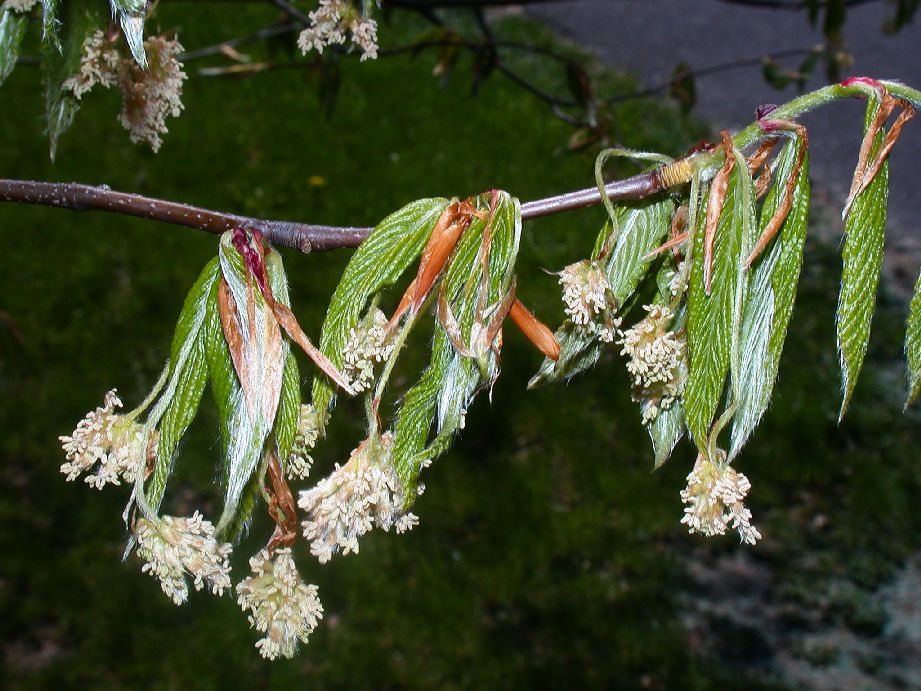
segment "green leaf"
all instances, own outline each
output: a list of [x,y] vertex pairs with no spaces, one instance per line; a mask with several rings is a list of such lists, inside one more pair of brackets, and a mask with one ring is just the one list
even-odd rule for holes
[[[491,241],[489,249],[489,274],[484,287],[481,254],[485,223],[478,219],[468,227],[446,272],[442,291],[459,325],[463,341],[476,350],[477,344],[472,342],[478,302],[484,289],[486,307],[498,306],[511,288],[521,231],[520,203],[505,192],[500,192],[491,228]],[[492,383],[499,371],[499,360],[486,343],[486,352],[476,353],[478,361],[455,351],[440,386],[438,406],[438,433],[452,434],[462,423],[464,413],[479,389]],[[487,211],[489,207],[489,195],[481,195],[477,200],[479,209]]]
[[301,402],[299,372],[297,362],[293,353],[289,353],[285,363],[282,379],[282,385],[279,404],[273,432],[278,448],[279,460],[283,468],[286,466],[297,431],[297,427]]
[[617,218],[619,233],[614,247],[605,259],[605,268],[611,288],[619,304],[623,305],[637,287],[647,271],[652,259],[646,259],[647,255],[661,245],[670,228],[674,205],[670,197],[666,196],[651,201],[623,204],[617,208]]
[[[296,359],[289,346],[289,350],[283,370],[279,403],[273,433],[278,447],[279,461],[284,469],[296,434],[301,401],[299,370]],[[265,264],[272,293],[276,301],[290,308],[290,299],[286,274],[284,270],[281,256],[275,249],[270,249],[265,256]]]
[[704,213],[700,214],[700,226],[695,233],[692,270],[689,284],[688,321],[689,376],[683,399],[688,428],[699,449],[705,449],[708,433],[722,395],[733,349],[733,316],[736,305],[745,214],[743,186],[751,187],[752,181],[747,172],[736,165],[730,175],[727,193],[716,232],[713,252],[711,294],[706,296],[703,276],[704,260]]
[[396,416],[392,456],[396,470],[404,487],[410,486],[419,472],[417,458],[424,450],[428,441],[435,413],[440,390],[453,354],[453,349],[443,329],[436,329],[433,345],[432,357],[430,363],[416,384],[410,388],[404,397]]
[[160,435],[154,472],[148,480],[145,489],[146,500],[153,509],[157,510],[164,494],[168,478],[174,464],[174,456],[179,442],[197,412],[208,376],[208,369],[205,351],[205,325],[208,320],[209,297],[217,282],[219,274],[218,259],[213,259],[206,266],[187,295],[177,323],[171,348],[169,369],[166,388],[148,416],[148,423],[158,427]]
[[[419,255],[424,247],[435,223],[448,204],[448,200],[440,198],[418,200],[404,207],[383,220],[353,254],[333,295],[321,330],[320,349],[340,370],[343,365],[342,352],[348,337],[349,330],[357,324],[370,297],[382,289],[393,284]],[[331,409],[334,404],[335,390],[328,378],[322,375],[314,378],[311,398],[317,410],[322,413]]]
[[[217,525],[217,532],[223,532],[234,519],[241,496],[264,455],[263,447],[274,425],[280,399],[285,361],[290,351],[287,341],[282,337],[278,323],[233,242],[231,231],[221,237],[219,254],[221,272],[236,308],[236,321],[240,337],[239,363],[243,372],[237,372],[242,394],[231,401],[230,419],[232,432],[227,449],[225,503],[223,513]],[[268,253],[265,258],[270,280],[279,283],[280,259]],[[284,299],[287,295],[279,295],[279,299]],[[236,355],[231,351],[232,360]]]
[[810,23],[815,26],[818,18],[820,7],[820,0],[804,0],[807,7],[808,18]]
[[[209,294],[205,328],[205,351],[212,394],[217,410],[223,449],[228,449],[232,432],[232,413],[234,406],[234,401],[242,399],[242,391],[233,364],[220,321],[218,303],[218,295],[219,281],[215,281]],[[224,482],[226,487],[226,476]]]
[[826,36],[834,36],[840,34],[846,19],[847,8],[846,5],[846,0],[825,0],[826,9],[824,21],[823,31]]
[[29,19],[29,14],[15,12],[6,5],[0,14],[0,86],[12,71],[16,64]]
[[[441,325],[436,324],[431,362],[417,383],[407,392],[397,413],[393,451],[394,464],[405,488],[414,486],[422,461],[436,457],[447,449],[455,432],[463,425],[464,415],[474,396],[498,374],[498,360],[492,351],[483,354],[484,361],[479,363],[473,358],[463,355],[456,350]],[[443,279],[442,289],[460,329],[460,337],[468,345],[473,337],[478,296],[483,287],[480,249],[485,225],[483,219],[474,219],[464,234]],[[511,288],[521,229],[520,206],[519,201],[502,192],[496,207],[489,256],[489,279],[485,286],[487,305],[497,305]],[[486,194],[476,199],[480,209],[488,209],[489,199]],[[433,419],[437,419],[435,439],[429,442]]]
[[[888,197],[888,159],[870,184],[856,196],[845,222],[846,237],[842,253],[843,257],[842,279],[837,312],[837,339],[842,371],[843,398],[838,420],[845,414],[860,372],[869,341],[871,324],[876,302],[876,295],[882,264]],[[865,132],[879,108],[879,100],[874,98],[868,103],[865,121]],[[885,134],[880,130],[873,148],[874,155]]]
[[908,389],[908,396],[905,404],[906,408],[916,399],[921,390],[921,275],[919,275],[912,300],[911,300],[906,328],[905,351],[907,361]]
[[142,68],[148,67],[143,43],[143,35],[147,4],[147,0],[110,0],[112,13],[118,19],[130,50],[137,64]]
[[[42,45],[42,62],[45,91],[47,131],[50,143],[50,157],[54,159],[58,142],[61,136],[70,126],[79,107],[79,102],[72,93],[63,88],[64,82],[79,71],[85,39],[98,29],[104,28],[106,19],[102,10],[104,6],[93,0],[71,0],[65,4],[63,21]],[[45,5],[45,31],[58,26],[56,16],[58,2],[52,2]],[[56,13],[49,16],[49,12]]]
[[[780,359],[793,307],[802,263],[803,249],[807,230],[810,193],[808,174],[808,153],[804,153],[804,161],[793,190],[793,204],[785,221],[772,243],[756,261],[750,275],[749,292],[743,317],[740,338],[740,378],[729,455],[730,460],[736,456],[760,421],[769,404],[778,372]],[[784,198],[786,182],[793,173],[798,152],[805,144],[798,138],[786,146],[779,158],[774,174],[775,181],[762,206],[759,228],[763,231]]]
[[893,5],[891,17],[887,18],[883,25],[883,31],[888,34],[893,34],[897,32],[902,28],[910,23],[921,6],[921,0],[895,0],[891,4]]
[[203,339],[196,338],[191,348],[174,375],[174,382],[171,399],[160,421],[159,429],[160,433],[156,465],[145,492],[149,503],[154,508],[158,507],[163,496],[169,475],[174,464],[175,453],[179,442],[197,413],[208,378],[208,371]]
[[61,0],[42,0],[42,15],[43,41],[49,45],[55,48],[60,52],[62,47],[59,35],[59,29],[61,22],[58,16],[60,12]]
[[684,410],[681,402],[676,400],[668,409],[661,410],[651,423],[646,426],[653,444],[654,454],[654,468],[657,469],[662,466],[669,457],[684,433],[686,423]]
[[[661,245],[670,228],[674,204],[669,196],[660,196],[650,200],[620,204],[615,209],[619,231],[611,249],[602,260],[607,277],[618,304],[622,308],[633,294],[653,260],[645,257]],[[576,330],[568,320],[555,332],[561,351],[557,361],[546,358],[527,386],[531,388],[566,379],[594,365],[604,347],[595,337]],[[610,221],[604,225],[596,241],[593,256],[598,256],[604,246],[611,243],[612,227]]]

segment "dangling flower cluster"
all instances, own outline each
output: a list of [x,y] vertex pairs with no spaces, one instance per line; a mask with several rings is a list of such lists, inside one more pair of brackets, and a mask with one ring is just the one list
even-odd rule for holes
[[633,398],[644,403],[643,414],[645,424],[655,419],[661,410],[668,409],[682,393],[686,377],[685,352],[685,341],[666,329],[673,317],[671,310],[666,306],[654,305],[644,305],[648,316],[622,333],[618,343],[623,346],[621,353],[629,358],[626,368],[633,377]]
[[188,596],[187,573],[193,577],[195,590],[201,590],[206,580],[214,593],[220,595],[231,587],[229,556],[231,552],[231,544],[217,542],[214,536],[214,527],[197,510],[191,518],[166,516],[156,519],[139,518],[136,525],[139,557],[145,561],[142,571],[159,579],[163,591],[178,605],[183,604]]
[[688,290],[689,274],[687,260],[682,260],[678,265],[671,278],[669,285],[672,296],[676,297],[684,294]]
[[311,541],[311,553],[325,564],[340,550],[345,554],[359,551],[358,539],[375,526],[387,531],[392,527],[399,533],[409,530],[418,523],[418,518],[411,513],[403,512],[407,497],[390,457],[393,436],[388,433],[377,439],[366,440],[353,451],[348,462],[343,466],[337,465],[333,473],[313,488],[301,492],[298,504],[307,513],[307,519],[303,522],[304,536]]
[[116,42],[107,38],[102,31],[96,31],[84,41],[79,72],[64,82],[63,88],[69,91],[79,100],[97,84],[107,88],[118,86],[122,94],[123,104],[118,120],[128,132],[132,143],[147,142],[156,153],[162,144],[161,135],[167,132],[166,120],[168,116],[177,117],[183,108],[181,100],[182,85],[187,76],[176,56],[184,50],[178,41],[154,35],[145,40],[144,46],[148,59],[148,69],[140,68],[132,58],[119,52]]
[[20,13],[25,13],[31,11],[39,2],[39,0],[6,0],[5,5],[9,10]]
[[236,584],[237,602],[245,612],[250,610],[249,622],[258,631],[267,635],[255,644],[264,658],[273,660],[279,657],[292,658],[297,651],[299,642],[307,643],[309,635],[316,627],[324,614],[315,585],[305,585],[297,569],[289,548],[278,548],[272,558],[266,548],[249,561],[253,575]]
[[107,484],[119,485],[121,478],[132,484],[146,464],[147,455],[155,455],[159,436],[155,430],[148,433],[147,429],[132,420],[116,414],[115,409],[123,406],[114,389],[106,393],[104,405],[89,413],[79,422],[71,436],[59,436],[67,461],[59,468],[68,481],[73,481],[81,474],[100,464],[96,472],[85,476],[85,482],[94,488],[101,489]]
[[286,472],[289,478],[300,480],[306,479],[311,469],[313,461],[310,451],[314,448],[319,436],[319,416],[313,404],[305,404],[300,407],[296,436],[287,463]]
[[181,98],[183,81],[188,78],[176,56],[184,50],[178,41],[158,36],[152,36],[145,40],[144,45],[148,60],[148,69],[144,70],[131,59],[124,59],[119,82],[123,97],[123,107],[119,117],[121,123],[129,133],[130,140],[136,143],[147,142],[155,153],[162,144],[161,135],[169,131],[165,121],[167,116],[178,117],[183,109]]
[[374,365],[386,360],[393,352],[392,336],[387,327],[387,318],[381,310],[374,308],[354,327],[350,331],[343,352],[343,372],[349,379],[354,392],[360,392],[369,389],[374,382]]
[[698,457],[692,472],[687,476],[688,486],[680,494],[682,501],[687,505],[681,522],[689,527],[689,533],[699,533],[706,536],[724,535],[728,527],[738,531],[741,542],[753,545],[761,538],[761,534],[751,523],[752,513],[742,502],[752,486],[745,475],[736,472],[725,460],[725,452],[719,451],[717,462],[712,462],[702,454]]
[[114,41],[107,38],[103,31],[97,30],[84,40],[79,71],[74,75],[63,82],[62,88],[71,92],[78,101],[97,84],[107,88],[115,87],[118,82],[118,75],[121,57]]
[[348,0],[320,0],[319,7],[308,15],[312,25],[300,33],[297,44],[304,55],[313,48],[322,53],[326,46],[345,43],[346,33],[350,33],[353,44],[362,50],[361,60],[374,59],[378,56],[377,25],[375,21],[365,16]]
[[574,325],[584,333],[596,333],[601,340],[608,343],[612,342],[621,320],[613,317],[617,307],[612,295],[610,284],[602,267],[596,260],[582,260],[564,268],[560,275],[559,282],[563,289],[563,300],[566,306],[565,312]]

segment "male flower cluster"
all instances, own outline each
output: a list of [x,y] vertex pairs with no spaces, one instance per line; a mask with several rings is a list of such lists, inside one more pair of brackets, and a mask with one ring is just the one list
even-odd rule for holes
[[609,343],[613,341],[616,329],[620,324],[620,320],[613,317],[617,307],[606,275],[601,265],[595,260],[584,260],[567,266],[560,273],[559,283],[563,288],[562,298],[565,305],[565,312],[572,323],[586,335],[594,333],[603,341]]
[[164,592],[178,605],[183,604],[189,595],[186,574],[192,575],[195,589],[200,591],[207,582],[215,594],[220,595],[231,586],[229,557],[231,552],[231,544],[219,543],[214,536],[214,526],[196,511],[191,518],[167,516],[154,519],[138,518],[135,531],[138,543],[138,556],[146,562],[141,570],[159,579]]
[[357,325],[350,330],[343,352],[343,370],[355,392],[361,392],[371,388],[374,381],[374,365],[384,362],[393,352],[392,338],[387,326],[387,318],[381,310],[374,308]]
[[123,406],[114,389],[106,394],[103,406],[89,413],[79,423],[71,435],[59,437],[67,460],[60,468],[68,481],[73,481],[82,473],[97,467],[96,472],[85,476],[85,482],[96,489],[101,489],[107,484],[119,485],[122,478],[129,483],[133,483],[146,464],[148,454],[155,455],[159,434],[155,430],[150,431],[126,417],[114,413],[115,409]]
[[699,455],[692,471],[687,477],[688,485],[680,494],[682,500],[686,505],[682,523],[687,525],[690,533],[699,533],[706,536],[723,535],[729,527],[738,531],[741,542],[754,545],[762,535],[751,523],[752,513],[742,502],[752,486],[746,476],[735,471],[725,460],[725,453],[719,450],[717,462],[712,461],[703,454]]
[[633,398],[645,404],[643,409],[644,423],[650,422],[656,418],[661,410],[668,409],[681,394],[686,377],[685,354],[685,341],[666,329],[673,319],[672,311],[667,306],[653,305],[644,305],[647,316],[632,327],[621,332],[621,339],[617,342],[622,345],[621,354],[628,356],[627,369],[633,379]]
[[39,0],[6,0],[5,7],[12,11],[20,13],[26,13],[32,10],[32,8],[39,4]]
[[378,53],[377,34],[377,25],[375,21],[365,16],[348,0],[320,0],[319,7],[308,15],[312,25],[300,33],[297,44],[304,55],[313,48],[322,54],[325,47],[336,44],[343,44],[346,39],[346,34],[350,32],[352,42],[363,51],[360,60],[375,59]]
[[264,658],[273,660],[279,657],[292,658],[297,651],[299,642],[307,642],[310,633],[315,629],[324,613],[314,585],[305,585],[296,567],[290,548],[278,548],[272,557],[266,548],[250,560],[252,575],[239,583],[236,587],[238,602],[244,612],[250,611],[249,623],[265,636],[255,644]]
[[392,527],[399,533],[409,530],[418,523],[418,518],[411,513],[403,512],[407,497],[390,457],[393,438],[388,432],[381,437],[366,440],[355,449],[344,466],[337,465],[333,473],[311,489],[301,492],[298,504],[307,513],[307,519],[303,521],[304,535],[311,543],[311,553],[325,564],[339,551],[345,554],[359,551],[359,538],[375,526],[387,531]]
[[286,473],[290,479],[302,480],[307,478],[311,469],[313,461],[310,451],[314,448],[319,436],[319,416],[315,407],[311,404],[304,404],[300,408],[295,439],[287,461]]
[[117,40],[108,37],[101,31],[96,31],[84,41],[79,71],[63,83],[63,88],[79,100],[97,84],[106,88],[119,87],[124,102],[118,120],[128,132],[132,143],[147,142],[156,153],[162,144],[161,135],[169,131],[165,121],[168,116],[177,117],[183,108],[181,97],[183,83],[187,76],[176,56],[184,50],[178,41],[158,36],[148,37],[143,44],[148,60],[148,68],[144,69],[138,66],[131,56],[122,53],[118,48]]

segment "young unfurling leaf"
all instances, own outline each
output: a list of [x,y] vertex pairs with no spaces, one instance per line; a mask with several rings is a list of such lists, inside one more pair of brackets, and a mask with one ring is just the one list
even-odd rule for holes
[[921,274],[919,276],[910,305],[906,328],[905,351],[907,363],[908,395],[906,401],[906,407],[913,402],[921,391]]
[[[842,253],[843,267],[837,314],[837,336],[842,372],[842,384],[843,396],[839,419],[844,416],[854,390],[868,344],[882,262],[888,199],[888,161],[884,161],[872,181],[856,195],[845,219],[845,241]],[[873,123],[880,106],[880,99],[873,98],[868,103],[865,120],[865,131]],[[870,156],[883,141],[884,133],[880,128]]]
[[[419,200],[404,207],[381,221],[372,233],[360,246],[350,260],[332,297],[321,332],[320,349],[339,370],[343,364],[343,353],[350,331],[359,321],[369,299],[381,289],[394,283],[419,255],[426,243],[435,223],[448,204],[448,199],[437,198]],[[312,399],[317,410],[324,415],[333,404],[334,391],[330,382],[322,377],[316,377],[313,384]]]
[[[445,305],[449,305],[457,333],[453,335],[460,341],[465,352],[461,352],[442,323],[436,325],[431,362],[416,384],[407,392],[397,414],[393,450],[393,462],[405,487],[413,484],[422,464],[446,450],[454,433],[462,426],[466,410],[477,391],[490,384],[498,374],[498,354],[489,321],[503,316],[497,311],[513,287],[513,275],[521,227],[519,201],[500,191],[493,204],[494,212],[490,218],[476,218],[470,225],[460,243],[439,289]],[[485,196],[478,200],[480,208],[489,209],[489,198]],[[434,418],[436,437],[429,442]],[[488,261],[488,274],[483,274],[484,260]]]
[[21,45],[25,34],[29,19],[29,14],[15,11],[9,6],[4,5],[0,10],[0,86],[16,65]]
[[[794,302],[802,260],[803,247],[807,231],[809,198],[808,153],[804,153],[802,167],[797,171],[796,160],[805,141],[798,137],[787,145],[779,157],[774,174],[775,182],[762,206],[759,226],[762,230],[770,224],[788,191],[792,192],[792,203],[778,234],[751,269],[749,292],[744,311],[740,337],[740,379],[729,452],[730,461],[739,452],[767,409],[778,373],[780,358]],[[787,184],[792,175],[797,175],[791,190]]]
[[[64,82],[79,72],[85,39],[105,24],[105,14],[101,10],[100,4],[89,0],[73,0],[66,2],[63,11],[59,11],[57,0],[45,0],[46,38],[42,45],[42,64],[45,89],[47,131],[50,142],[50,156],[54,159],[59,138],[70,126],[79,107],[79,102],[70,90],[64,89]],[[53,27],[53,34],[48,34],[49,26]],[[61,20],[58,25],[57,14],[61,14]],[[60,44],[56,43],[60,36]]]
[[[603,227],[595,246],[597,255],[606,244],[611,248],[600,260],[614,300],[619,307],[624,305],[636,289],[652,260],[649,255],[659,246],[670,228],[674,204],[669,197],[661,196],[651,200],[621,205],[615,208],[618,228],[616,237],[611,237],[612,229],[610,221]],[[566,321],[555,333],[560,349],[558,360],[546,358],[528,384],[530,388],[567,379],[595,364],[603,348],[596,335],[574,327],[571,321]]]
[[[697,228],[693,253],[693,263],[689,285],[688,322],[689,376],[684,395],[684,406],[689,431],[701,452],[705,450],[707,436],[722,395],[733,349],[733,317],[739,288],[738,279],[741,266],[742,237],[746,211],[743,199],[754,197],[753,184],[746,167],[735,165],[730,175],[720,215],[713,232],[709,295],[705,278],[705,265],[709,262],[705,252],[705,233],[703,228]],[[749,190],[748,195],[742,188],[747,186]]]
[[145,486],[146,499],[151,508],[156,510],[161,502],[173,464],[177,445],[197,412],[208,377],[206,350],[207,324],[209,320],[210,296],[220,278],[220,267],[217,257],[208,263],[187,295],[177,323],[171,348],[166,388],[148,416],[148,424],[160,426],[160,440],[153,472]]

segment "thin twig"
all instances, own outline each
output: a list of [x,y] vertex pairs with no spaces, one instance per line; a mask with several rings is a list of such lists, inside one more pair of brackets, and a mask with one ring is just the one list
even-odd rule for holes
[[236,227],[245,227],[259,230],[274,243],[307,252],[357,246],[367,235],[370,229],[357,227],[339,227],[260,219],[217,211],[180,203],[112,190],[107,186],[94,186],[75,183],[63,183],[17,180],[0,180],[0,201],[16,202],[51,206],[79,211],[109,211],[198,229],[217,234]]
[[[366,227],[342,227],[253,218],[140,195],[112,190],[106,186],[94,186],[82,184],[0,179],[0,201],[43,205],[79,211],[107,211],[194,228],[217,234],[236,227],[259,229],[273,243],[306,252],[355,247],[374,229]],[[602,200],[597,188],[590,188],[533,201],[522,204],[522,217],[528,219],[597,204]],[[661,190],[661,185],[656,175],[649,172],[611,183],[605,188],[612,200],[640,199]]]

